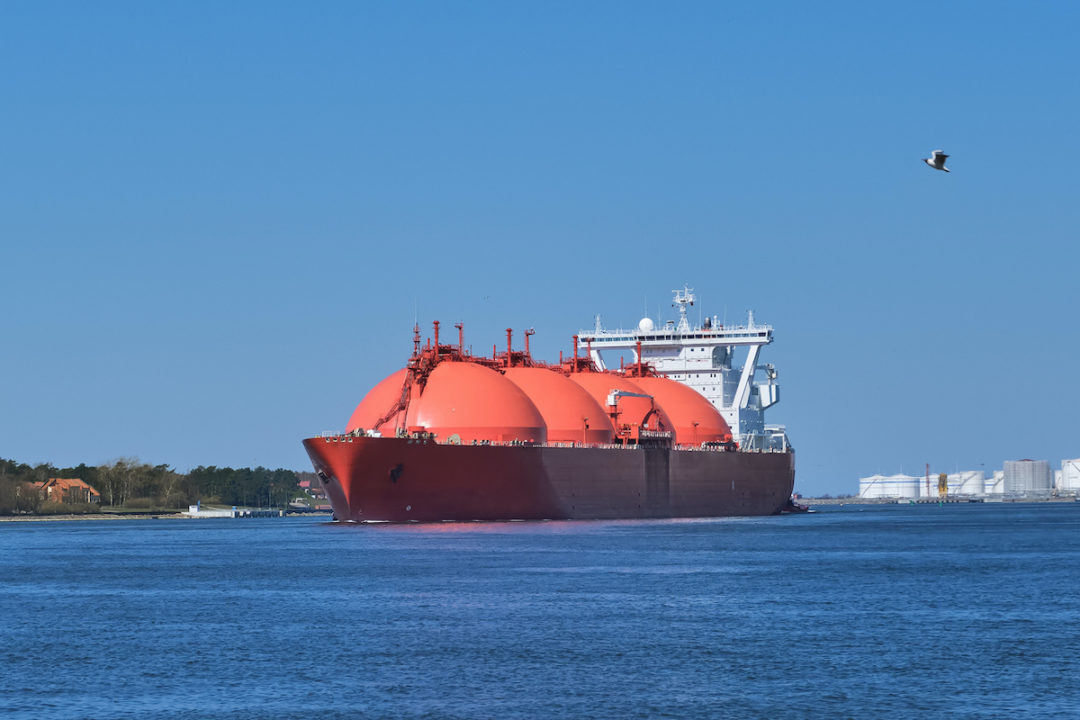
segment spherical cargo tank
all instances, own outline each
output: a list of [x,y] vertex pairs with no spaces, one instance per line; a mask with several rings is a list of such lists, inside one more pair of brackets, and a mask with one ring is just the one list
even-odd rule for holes
[[505,377],[527,394],[541,414],[546,424],[548,442],[596,443],[607,444],[612,442],[614,430],[605,410],[584,388],[561,373],[549,369],[534,367],[510,367],[505,372]]
[[[661,426],[659,429],[671,431],[675,427],[658,398],[651,399],[640,397],[625,396],[618,398],[618,425],[638,426],[654,408],[656,412],[646,425],[650,429],[657,429],[657,418]],[[604,372],[571,373],[570,379],[580,385],[606,410],[609,394],[614,390],[642,394],[650,394],[623,376]]]
[[718,410],[701,394],[687,385],[663,377],[634,377],[633,383],[655,398],[674,423],[675,440],[677,444],[698,446],[706,442],[726,443],[732,441],[732,433],[728,424]]
[[[403,368],[388,376],[371,389],[355,409],[346,426],[346,432],[351,432],[359,428],[367,430],[373,429],[376,423],[391,410],[400,399],[407,373],[407,369]],[[399,413],[391,417],[378,429],[384,435],[393,435]]]
[[447,442],[455,433],[466,445],[474,440],[495,442],[518,441],[544,443],[547,439],[545,422],[540,412],[527,395],[515,384],[496,371],[475,363],[444,361],[437,365],[429,376],[422,394],[411,401],[408,416],[408,428],[423,427],[427,432],[435,433],[439,442]]

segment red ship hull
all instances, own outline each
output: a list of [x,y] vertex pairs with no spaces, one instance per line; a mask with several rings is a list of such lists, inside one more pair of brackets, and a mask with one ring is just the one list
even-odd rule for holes
[[406,522],[707,517],[779,514],[790,498],[794,481],[794,452],[763,453],[635,447],[587,447],[439,444],[432,440],[341,436],[305,439],[304,444],[331,503],[336,520]]

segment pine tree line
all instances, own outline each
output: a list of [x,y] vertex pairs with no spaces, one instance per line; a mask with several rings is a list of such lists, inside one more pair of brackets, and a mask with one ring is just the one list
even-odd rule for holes
[[101,507],[136,509],[178,509],[196,503],[262,507],[285,507],[298,493],[299,474],[291,470],[263,468],[198,467],[185,474],[177,472],[167,465],[150,465],[133,458],[122,458],[101,466],[80,465],[62,468],[46,463],[33,466],[0,458],[0,514],[87,511],[85,507],[50,507],[59,503],[49,503],[34,486],[34,482],[43,482],[51,478],[80,478],[100,493]]

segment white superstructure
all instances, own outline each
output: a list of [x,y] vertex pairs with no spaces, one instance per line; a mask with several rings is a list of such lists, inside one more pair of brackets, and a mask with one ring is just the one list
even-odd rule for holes
[[[673,305],[680,312],[678,321],[669,321],[660,327],[650,318],[643,318],[634,330],[604,330],[598,316],[594,330],[581,330],[579,337],[591,354],[591,360],[605,370],[604,351],[632,351],[636,363],[638,342],[641,348],[641,361],[652,365],[658,374],[680,382],[698,391],[720,411],[730,426],[734,437],[744,449],[786,450],[789,446],[783,425],[765,425],[764,411],[779,401],[779,388],[776,369],[770,364],[758,365],[760,349],[774,340],[771,326],[755,323],[751,312],[745,325],[726,325],[718,323],[716,316],[706,317],[700,326],[692,326],[687,316],[688,309],[696,300],[691,288],[674,291]],[[741,367],[734,367],[736,353],[745,355]],[[763,383],[756,380],[759,369],[765,376]]]

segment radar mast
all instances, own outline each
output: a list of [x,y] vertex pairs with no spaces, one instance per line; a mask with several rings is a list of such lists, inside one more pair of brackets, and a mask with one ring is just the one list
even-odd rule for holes
[[674,297],[672,306],[677,308],[680,318],[676,328],[678,333],[689,333],[691,328],[687,318],[687,312],[688,306],[693,306],[695,299],[692,289],[684,285],[683,291],[673,289]]

